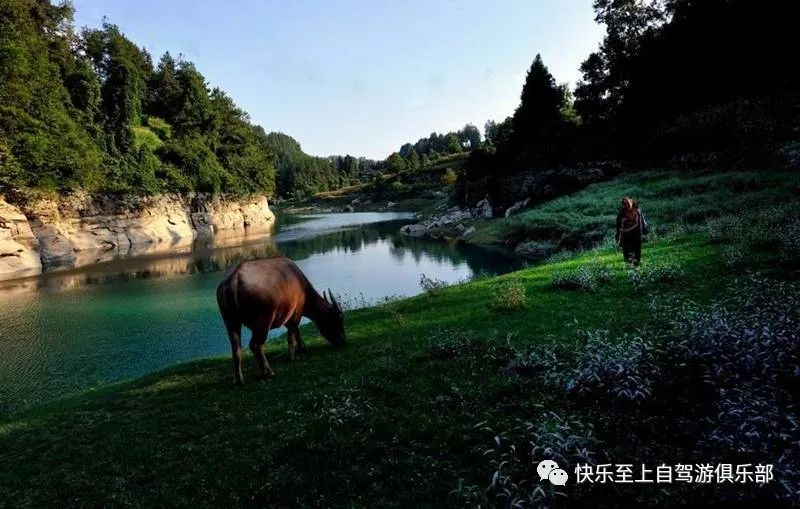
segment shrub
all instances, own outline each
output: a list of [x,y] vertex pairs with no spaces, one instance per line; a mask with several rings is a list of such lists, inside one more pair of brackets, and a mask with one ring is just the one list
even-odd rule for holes
[[551,285],[557,288],[590,291],[594,291],[602,284],[611,280],[611,272],[606,268],[596,264],[580,267],[582,268],[568,270],[555,274],[551,281]]
[[526,292],[525,287],[522,282],[515,280],[512,280],[501,283],[493,289],[489,308],[495,311],[513,311],[521,309],[526,306]]
[[[659,460],[677,449],[686,457],[709,460],[741,459],[743,463],[772,463],[781,480],[747,493],[730,485],[720,484],[701,489],[716,491],[714,499],[751,497],[760,500],[779,498],[792,500],[800,486],[800,454],[794,446],[800,438],[800,416],[796,405],[800,383],[800,288],[796,283],[754,281],[739,287],[728,300],[703,311],[687,311],[674,319],[673,328],[663,336],[652,332],[627,341],[611,342],[604,333],[598,333],[579,356],[579,363],[566,382],[567,393],[579,402],[583,402],[600,437],[607,441],[607,447],[630,451],[633,446],[637,451],[637,461]],[[710,492],[688,485],[679,488],[679,498],[672,498],[670,502],[695,503],[706,499]],[[652,440],[653,429],[671,430],[670,440]],[[635,496],[649,496],[642,492]]]
[[146,126],[159,137],[162,141],[166,141],[172,137],[172,126],[161,118],[151,116],[147,118]]
[[743,265],[746,252],[745,247],[739,244],[734,244],[730,245],[722,246],[721,253],[723,262],[727,268],[734,270],[738,269]]
[[683,273],[682,269],[676,264],[667,262],[643,265],[630,271],[630,277],[634,290],[639,291],[643,291],[653,289],[658,285],[662,283],[668,283],[676,281],[682,277]]
[[453,493],[466,507],[501,507],[514,508],[550,506],[557,501],[557,497],[576,496],[584,487],[571,482],[564,486],[557,486],[541,481],[537,471],[538,462],[547,459],[555,461],[574,479],[573,467],[578,463],[594,465],[598,444],[594,437],[591,427],[577,420],[566,419],[550,412],[537,424],[517,420],[506,431],[498,432],[489,427],[478,428],[491,437],[491,446],[482,451],[487,460],[488,486],[465,485],[463,481]]
[[800,220],[795,219],[783,226],[777,236],[777,238],[780,248],[780,252],[781,258],[785,261],[796,261],[800,255]]
[[164,143],[163,142],[156,133],[146,127],[140,127],[138,126],[133,128],[134,138],[134,151],[138,151],[142,148],[146,148],[153,152]]
[[441,289],[442,290],[450,285],[445,281],[427,277],[425,274],[422,274],[419,283],[424,292],[429,296],[435,296],[441,293]]
[[457,176],[455,172],[452,168],[447,168],[441,178],[441,184],[446,187],[451,188],[455,186],[457,180]]

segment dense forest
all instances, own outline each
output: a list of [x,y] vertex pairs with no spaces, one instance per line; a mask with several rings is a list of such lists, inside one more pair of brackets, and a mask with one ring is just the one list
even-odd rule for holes
[[124,36],[118,27],[106,21],[101,28],[76,30],[73,24],[73,9],[69,3],[54,5],[46,0],[0,0],[0,187],[60,190],[81,188],[93,192],[151,194],[166,192],[261,193],[269,195],[305,195],[357,182],[362,174],[381,163],[351,156],[315,157],[305,154],[295,140],[281,133],[266,133],[220,88],[210,89],[204,77],[192,62],[166,52],[156,64],[149,53]]
[[0,0],[0,185],[13,188],[84,189],[93,192],[156,193],[202,191],[300,197],[356,183],[380,180],[379,174],[423,169],[452,154],[472,153],[458,176],[459,186],[501,175],[593,160],[666,160],[681,155],[732,150],[756,152],[795,137],[800,117],[798,66],[789,65],[791,50],[798,49],[791,24],[800,10],[795,2],[773,2],[758,5],[750,0],[594,0],[596,20],[607,28],[602,44],[579,67],[583,77],[574,89],[556,82],[539,54],[531,63],[516,112],[505,120],[486,122],[483,137],[472,123],[455,132],[437,133],[403,145],[383,162],[352,156],[314,157],[303,152],[299,143],[285,133],[266,133],[219,88],[211,89],[193,63],[166,53],[157,62],[108,21],[100,28],[75,30],[70,3],[54,5],[46,0]]
[[383,162],[350,155],[342,156],[318,157],[306,154],[295,139],[283,133],[270,133],[267,137],[267,144],[275,155],[277,195],[281,196],[304,197],[317,192],[335,189],[364,181],[369,178],[385,164]]
[[800,68],[790,63],[798,47],[793,25],[800,10],[798,2],[754,2],[750,0],[594,0],[596,21],[606,26],[606,34],[598,50],[589,55],[580,66],[582,78],[573,91],[563,85],[558,85],[540,56],[536,56],[528,72],[519,105],[513,115],[500,122],[486,122],[485,144],[471,155],[460,183],[490,179],[498,175],[522,172],[591,160],[662,161],[678,157],[696,156],[706,163],[726,164],[718,158],[723,153],[738,161],[750,158],[763,162],[774,146],[796,141],[800,115]]
[[67,4],[53,5],[43,0],[0,1],[0,99],[0,182],[6,186],[62,189],[83,188],[91,191],[148,193],[192,191],[246,193],[251,192],[274,193],[274,164],[264,131],[250,122],[248,116],[220,89],[209,90],[203,76],[192,63],[165,53],[155,66],[150,55],[124,36],[115,25],[105,22],[101,29],[83,29],[77,34],[72,23],[72,7]]
[[444,134],[433,132],[428,137],[419,139],[416,143],[406,143],[401,146],[398,152],[394,152],[388,156],[385,166],[389,171],[396,172],[407,170],[418,170],[435,163],[443,157],[476,149],[481,145],[481,134],[478,128],[471,124],[466,124],[461,130]]

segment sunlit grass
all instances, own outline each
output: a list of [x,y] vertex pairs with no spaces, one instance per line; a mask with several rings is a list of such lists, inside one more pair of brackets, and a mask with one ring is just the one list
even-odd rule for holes
[[[290,364],[283,341],[271,342],[266,350],[277,375],[268,381],[257,381],[255,360],[245,355],[245,386],[234,387],[229,357],[194,362],[11,415],[0,421],[0,492],[15,505],[154,506],[176,505],[357,506],[401,507],[450,502],[460,480],[469,485],[486,486],[485,437],[476,424],[504,431],[518,418],[546,425],[566,404],[523,377],[509,376],[504,370],[512,348],[521,353],[539,345],[565,349],[567,363],[571,347],[585,331],[603,331],[610,341],[647,328],[656,320],[654,305],[686,301],[702,307],[714,301],[741,276],[723,263],[722,248],[699,223],[692,231],[679,228],[654,236],[644,245],[642,269],[631,269],[611,245],[555,259],[551,262],[504,275],[442,288],[434,293],[346,312],[349,345],[341,350],[328,347],[311,324],[302,330],[311,351]],[[572,203],[612,202],[611,198],[629,188],[649,189],[649,179],[639,175],[630,181],[591,188],[570,198]],[[553,286],[554,277],[589,267],[601,268],[606,276],[591,292]],[[512,285],[525,295],[524,306],[511,306],[500,314],[490,306],[503,285]],[[766,270],[777,255],[756,249],[748,251],[747,266]],[[688,193],[673,178],[654,178],[652,188],[665,195]],[[648,200],[650,217],[681,221],[679,210]],[[784,196],[774,176],[765,179],[772,197]],[[686,179],[690,190],[722,179]],[[668,277],[658,276],[659,266],[678,269]],[[735,203],[719,204],[724,211],[736,209]],[[565,206],[554,202],[546,215]],[[755,198],[743,192],[742,204]],[[636,282],[655,273],[645,285]],[[530,211],[527,221],[540,212]]]

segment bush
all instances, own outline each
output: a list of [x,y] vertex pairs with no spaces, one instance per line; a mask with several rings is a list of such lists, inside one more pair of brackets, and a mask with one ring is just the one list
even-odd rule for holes
[[430,278],[423,274],[422,273],[419,283],[424,292],[429,296],[435,296],[441,293],[441,289],[442,290],[450,285],[446,281]]
[[136,152],[142,148],[146,148],[153,152],[164,143],[155,132],[148,128],[138,126],[133,128],[134,138],[134,142],[133,151]]
[[722,247],[721,252],[723,262],[728,269],[737,270],[743,265],[746,254],[746,249],[744,246],[737,244],[727,245]]
[[489,304],[489,308],[495,311],[513,311],[521,309],[526,306],[526,292],[525,287],[520,281],[513,280],[502,283],[494,288],[491,300]]
[[150,129],[150,130],[156,134],[162,141],[166,141],[172,137],[172,126],[161,118],[151,116],[147,118],[146,124]]
[[547,459],[555,461],[569,473],[571,482],[575,477],[570,468],[579,463],[592,465],[596,464],[598,443],[594,438],[591,427],[577,420],[568,420],[550,412],[539,424],[521,421],[514,422],[506,431],[498,432],[489,427],[483,427],[482,431],[490,437],[490,446],[482,450],[482,455],[488,459],[487,471],[488,485],[480,486],[460,484],[453,494],[466,507],[502,507],[511,508],[548,507],[557,501],[557,497],[576,497],[585,486],[570,482],[565,486],[557,486],[541,481],[537,471],[538,462]]
[[455,186],[458,176],[452,168],[447,168],[441,178],[441,183],[446,187],[451,188]]
[[[599,436],[607,441],[607,449],[637,450],[637,461],[660,461],[678,450],[683,457],[714,461],[773,464],[781,479],[747,493],[732,485],[691,486],[673,487],[681,492],[670,503],[696,503],[707,499],[712,491],[715,500],[766,500],[778,498],[793,500],[800,486],[800,455],[794,445],[800,438],[800,417],[797,406],[800,382],[800,289],[796,283],[751,281],[735,289],[733,297],[704,311],[691,311],[679,314],[666,336],[652,332],[616,344],[599,332],[579,356],[579,363],[565,383],[567,394],[587,408]],[[652,440],[655,429],[672,430],[668,440]],[[649,496],[640,491],[636,496]]]
[[780,256],[785,261],[797,261],[800,254],[800,221],[796,218],[783,226],[777,236],[777,238],[780,248]]
[[611,273],[607,268],[594,264],[586,266],[576,269],[566,270],[553,276],[551,283],[553,287],[565,289],[590,291],[593,292],[602,284],[611,280]]
[[683,275],[683,271],[677,264],[665,262],[660,263],[643,265],[630,271],[630,277],[634,290],[639,291],[644,291],[654,289],[658,285],[662,283],[669,283],[679,280]]

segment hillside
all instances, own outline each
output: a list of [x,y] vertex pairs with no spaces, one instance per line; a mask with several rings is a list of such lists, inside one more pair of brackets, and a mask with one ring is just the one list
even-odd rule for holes
[[[246,357],[244,387],[232,386],[229,358],[202,360],[10,416],[0,421],[0,506],[63,503],[82,506],[229,505],[390,507],[479,504],[505,507],[513,498],[533,504],[556,500],[597,505],[635,500],[648,506],[714,500],[789,501],[800,485],[800,460],[790,446],[800,438],[797,415],[799,344],[798,250],[800,239],[795,173],[764,172],[726,189],[701,179],[677,189],[657,176],[645,174],[595,186],[528,211],[528,219],[592,203],[605,205],[623,189],[637,189],[648,196],[648,217],[657,228],[645,245],[641,270],[628,269],[613,246],[605,245],[588,252],[556,255],[544,263],[515,273],[444,288],[428,283],[425,295],[346,313],[349,346],[338,351],[327,346],[310,326],[303,330],[311,351],[290,365],[281,340],[268,348],[278,376],[259,382],[251,355]],[[776,479],[762,487],[752,484],[625,486],[566,484],[560,497],[551,485],[539,484],[534,465],[545,449],[572,469],[576,463],[774,463]],[[659,196],[679,202],[683,192],[689,201],[673,211],[656,203]],[[699,212],[715,203],[719,213]]]

